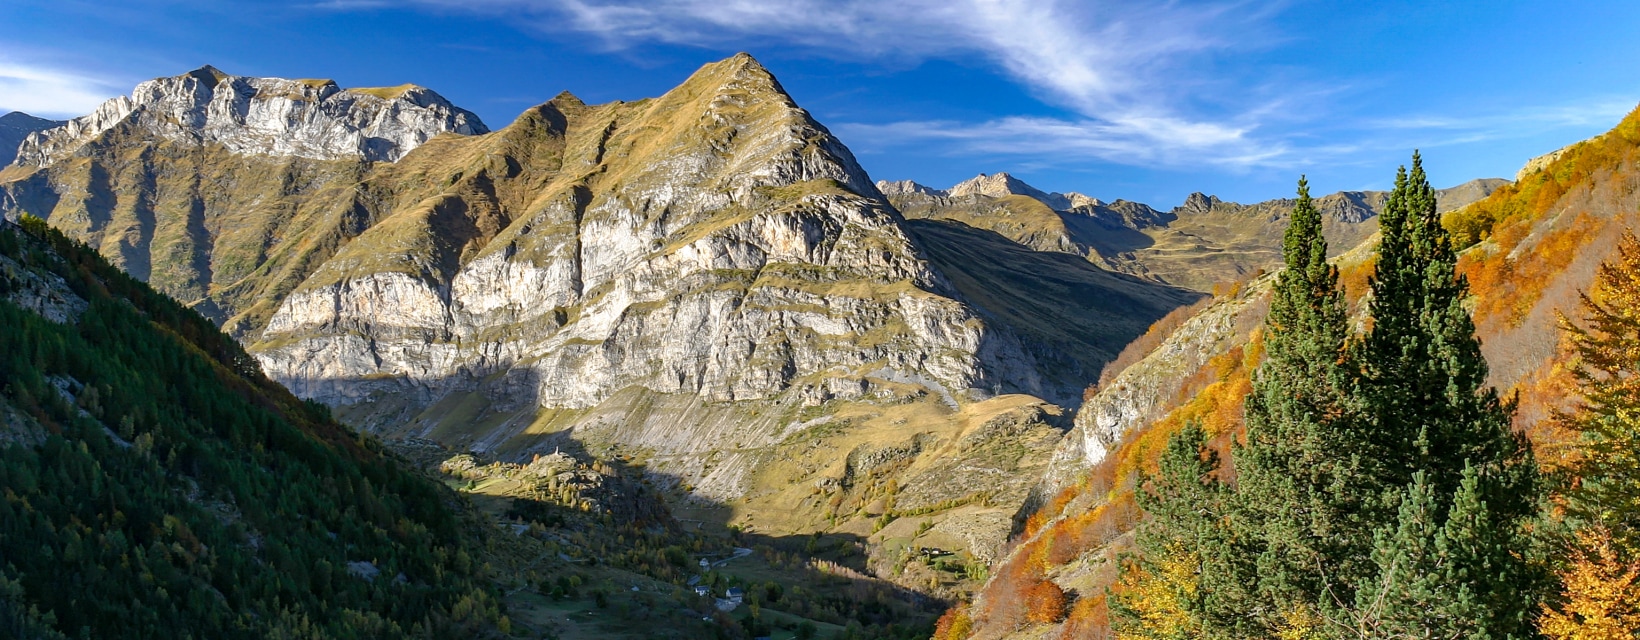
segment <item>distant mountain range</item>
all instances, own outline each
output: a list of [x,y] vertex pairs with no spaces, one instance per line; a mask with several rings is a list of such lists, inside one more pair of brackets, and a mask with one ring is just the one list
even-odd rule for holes
[[[955,221],[992,231],[1037,250],[1075,253],[1104,268],[1205,292],[1272,270],[1280,264],[1279,242],[1294,200],[1285,198],[1244,205],[1193,192],[1182,205],[1164,212],[1145,204],[1119,200],[1107,202],[1078,193],[1047,193],[1005,173],[981,174],[942,191],[909,181],[878,181],[877,186],[906,217]],[[1376,217],[1385,200],[1386,191],[1332,193],[1317,199],[1334,255],[1348,251],[1376,232]],[[1478,200],[1510,181],[1495,178],[1474,180],[1436,193],[1442,211],[1451,211]]]

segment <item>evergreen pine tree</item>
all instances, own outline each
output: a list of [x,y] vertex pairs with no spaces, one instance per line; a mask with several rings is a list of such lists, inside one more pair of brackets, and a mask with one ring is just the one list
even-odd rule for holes
[[1377,489],[1363,486],[1360,435],[1355,428],[1350,393],[1352,378],[1345,359],[1350,332],[1336,268],[1328,263],[1321,216],[1311,201],[1306,181],[1300,179],[1297,200],[1284,240],[1285,268],[1274,287],[1265,336],[1266,359],[1256,373],[1246,405],[1247,443],[1235,451],[1238,486],[1233,528],[1243,547],[1242,581],[1257,585],[1256,598],[1245,611],[1273,631],[1289,624],[1293,607],[1300,603],[1324,611],[1335,596],[1350,600],[1349,585],[1370,574],[1371,527],[1361,521],[1360,497]]
[[[1537,474],[1527,443],[1511,429],[1513,406],[1500,401],[1494,388],[1484,386],[1487,370],[1464,300],[1468,294],[1467,281],[1456,273],[1456,256],[1438,215],[1433,191],[1415,153],[1411,172],[1401,170],[1380,222],[1382,239],[1372,301],[1373,325],[1356,356],[1361,363],[1364,415],[1374,458],[1386,462],[1375,469],[1382,487],[1408,487],[1403,491],[1388,491],[1376,509],[1382,519],[1401,501],[1399,523],[1384,526],[1400,545],[1433,549],[1445,591],[1438,611],[1412,611],[1427,606],[1424,584],[1394,578],[1380,559],[1380,577],[1365,584],[1390,589],[1385,601],[1404,603],[1406,616],[1421,616],[1422,624],[1445,625],[1419,637],[1509,637],[1524,633],[1523,622],[1541,586],[1526,560],[1530,546],[1523,524],[1537,510]],[[1407,525],[1409,505],[1416,505],[1420,520],[1444,525],[1436,538],[1415,543],[1404,538],[1421,529]]]
[[1380,219],[1381,241],[1376,273],[1372,280],[1372,325],[1357,356],[1365,372],[1362,398],[1369,411],[1374,453],[1391,462],[1381,468],[1385,487],[1405,487],[1418,470],[1426,470],[1439,495],[1451,495],[1456,489],[1466,461],[1490,468],[1514,496],[1506,512],[1523,517],[1536,505],[1528,498],[1534,489],[1527,443],[1510,429],[1513,407],[1502,402],[1493,388],[1485,386],[1487,367],[1468,312],[1462,304],[1468,296],[1467,280],[1456,273],[1457,259],[1437,211],[1436,198],[1416,153],[1410,173],[1402,168]]
[[1378,569],[1378,576],[1373,582],[1360,585],[1356,593],[1356,608],[1349,623],[1359,637],[1375,638],[1396,637],[1421,638],[1449,637],[1437,631],[1449,625],[1439,617],[1441,604],[1445,597],[1439,549],[1442,535],[1435,494],[1426,474],[1420,472],[1415,474],[1400,504],[1396,521],[1378,531],[1372,558]]
[[1521,560],[1530,552],[1518,522],[1499,518],[1489,506],[1486,484],[1488,480],[1476,466],[1465,466],[1439,541],[1444,564],[1441,576],[1452,591],[1451,597],[1441,604],[1452,629],[1472,638],[1524,638],[1532,634],[1529,616],[1536,606],[1524,606],[1532,598],[1537,581],[1530,566]]

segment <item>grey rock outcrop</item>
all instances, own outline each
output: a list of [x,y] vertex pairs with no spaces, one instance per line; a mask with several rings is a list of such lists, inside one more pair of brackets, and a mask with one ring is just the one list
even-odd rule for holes
[[1561,157],[1570,149],[1580,143],[1572,144],[1542,155],[1534,157],[1528,160],[1517,173],[1515,180],[1520,181],[1546,168]]
[[[973,178],[959,183],[948,190],[948,194],[954,197],[981,195],[997,198],[1013,195],[1022,195],[1034,198],[1056,210],[1066,210],[1075,206],[1070,198],[1065,194],[1044,192],[1004,172],[988,175],[982,173]],[[1071,194],[1085,198],[1081,194]]]
[[331,80],[296,80],[234,76],[208,66],[179,76],[155,79],[139,84],[129,97],[120,96],[103,103],[91,114],[27,136],[17,151],[16,163],[41,167],[69,154],[106,131],[126,123],[143,128],[162,139],[188,144],[217,143],[236,153],[327,159],[358,157],[373,161],[394,161],[439,133],[480,134],[489,131],[476,115],[456,107],[431,90],[411,85],[379,89],[342,89]]
[[[9,302],[34,313],[51,322],[65,324],[77,322],[83,312],[89,307],[89,303],[77,294],[62,277],[47,271],[29,268],[5,256],[0,254],[0,299]],[[13,234],[22,242],[35,243],[12,222],[0,220],[0,233]]]
[[892,181],[878,180],[875,185],[883,195],[888,196],[915,194],[921,194],[939,196],[949,195],[946,191],[935,189],[910,180]]

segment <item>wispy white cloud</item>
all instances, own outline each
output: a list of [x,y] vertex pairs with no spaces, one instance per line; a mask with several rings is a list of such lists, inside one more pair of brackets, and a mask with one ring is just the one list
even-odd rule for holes
[[451,9],[520,16],[535,28],[591,34],[614,50],[653,42],[696,46],[741,47],[767,42],[808,48],[838,58],[872,59],[983,58],[1045,100],[1076,115],[1064,119],[1008,118],[984,124],[925,123],[913,128],[929,137],[974,143],[989,136],[1039,132],[1088,152],[1131,163],[1243,165],[1265,161],[1279,145],[1263,139],[1258,128],[1270,111],[1267,104],[1226,104],[1245,94],[1257,94],[1243,84],[1238,92],[1207,91],[1203,87],[1219,80],[1190,71],[1205,57],[1278,39],[1265,25],[1270,3],[1254,7],[1244,2],[1113,3],[1048,0],[784,0],[404,0]]
[[389,7],[394,4],[388,0],[322,0],[305,5],[307,8],[321,10],[348,11],[375,9]]
[[1365,128],[1389,131],[1425,131],[1449,134],[1452,140],[1459,142],[1515,137],[1525,134],[1568,127],[1581,127],[1610,125],[1637,107],[1633,98],[1601,97],[1581,99],[1573,103],[1554,105],[1522,105],[1506,110],[1495,110],[1479,112],[1460,117],[1433,114],[1411,115],[1393,118],[1369,120],[1362,124]]
[[1134,118],[1118,121],[1015,116],[975,124],[952,121],[905,121],[882,124],[842,123],[834,128],[846,139],[868,152],[927,146],[930,142],[942,144],[950,153],[996,157],[1033,158],[1051,165],[1087,162],[1093,160],[1144,166],[1211,166],[1235,170],[1251,166],[1285,165],[1293,151],[1281,141],[1257,141],[1246,130],[1222,125]]
[[1257,137],[1254,127],[1174,122],[1157,125],[1143,119],[1116,122],[1038,117],[1006,117],[978,123],[950,121],[907,121],[881,124],[843,123],[833,127],[862,152],[886,152],[939,145],[949,153],[1036,161],[1059,166],[1096,161],[1155,167],[1197,166],[1239,171],[1254,167],[1288,169],[1320,164],[1345,165],[1377,159],[1384,152],[1516,140],[1562,129],[1609,126],[1637,107],[1632,99],[1603,98],[1556,105],[1524,105],[1510,110],[1451,115],[1420,115],[1355,122],[1333,141],[1321,142],[1295,135]]
[[102,102],[127,90],[120,83],[74,71],[53,66],[0,58],[0,112],[21,111],[44,117],[72,117],[87,114]]

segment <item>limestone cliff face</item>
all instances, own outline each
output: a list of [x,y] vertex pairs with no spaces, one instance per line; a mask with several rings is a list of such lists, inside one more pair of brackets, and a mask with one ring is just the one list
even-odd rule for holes
[[[184,75],[144,82],[131,95],[107,101],[91,114],[33,134],[21,144],[19,162],[0,171],[0,213],[10,219],[27,212],[99,250],[110,262],[196,309],[237,335],[262,327],[278,303],[341,245],[397,205],[389,195],[405,192],[400,184],[384,185],[381,180],[394,174],[391,161],[443,134],[477,134],[486,130],[477,118],[421,87],[340,90],[333,82],[230,76],[208,67]],[[421,185],[424,192],[444,185]]]
[[[767,398],[793,389],[812,403],[864,395],[874,379],[917,378],[954,395],[980,397],[1016,390],[1055,398],[1015,337],[986,323],[922,257],[848,150],[796,105],[755,61],[743,56],[704,68],[683,85],[656,100],[589,107],[567,98],[495,135],[557,141],[558,152],[530,163],[556,165],[526,205],[485,217],[459,186],[392,215],[347,244],[281,303],[252,347],[268,373],[301,395],[344,406],[389,391],[431,401],[446,393],[504,379],[508,392],[491,393],[505,403],[585,409],[630,386],[723,401]],[[468,242],[454,247],[451,230],[471,226]]]
[[910,180],[894,181],[879,180],[874,184],[880,192],[886,196],[918,194],[939,195],[949,195],[945,192],[928,187]]
[[476,115],[455,107],[433,91],[412,85],[383,89],[342,89],[330,80],[295,80],[233,76],[207,66],[184,75],[152,80],[138,85],[129,97],[121,96],[105,102],[94,113],[28,136],[17,151],[17,164],[41,167],[71,154],[96,137],[120,125],[138,126],[154,136],[179,143],[217,143],[236,153],[290,156],[324,160],[358,157],[374,161],[395,161],[436,134],[448,132],[470,135],[488,131]]

